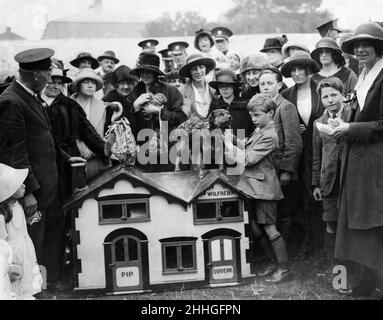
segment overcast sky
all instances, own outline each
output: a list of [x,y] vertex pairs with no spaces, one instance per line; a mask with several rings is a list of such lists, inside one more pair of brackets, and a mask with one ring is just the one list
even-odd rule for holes
[[[11,0],[0,0],[0,33],[7,26],[12,27],[12,30],[28,39],[39,39],[43,32],[46,22],[46,17],[51,20],[75,14],[84,9],[88,8],[95,0]],[[124,0],[104,0],[105,6],[113,9],[117,12],[122,12],[121,7],[125,11],[127,15],[140,16],[146,19],[154,19],[159,16],[164,12],[191,11],[197,11],[208,19],[208,21],[219,21],[219,16],[224,13],[233,6],[233,0]],[[353,29],[358,25],[369,20],[383,20],[383,0],[323,0],[322,7],[331,11],[339,20],[340,28],[346,28]]]

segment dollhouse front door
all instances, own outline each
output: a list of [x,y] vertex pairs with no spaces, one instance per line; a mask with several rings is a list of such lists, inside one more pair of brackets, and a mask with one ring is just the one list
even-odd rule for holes
[[210,284],[218,284],[237,283],[238,281],[237,259],[236,258],[235,242],[234,238],[225,236],[219,236],[209,240],[209,262],[208,266],[210,270]]
[[111,249],[112,253],[110,267],[112,271],[113,287],[113,291],[131,291],[143,289],[141,256],[141,245],[139,239],[131,236],[124,235],[117,238],[112,241]]

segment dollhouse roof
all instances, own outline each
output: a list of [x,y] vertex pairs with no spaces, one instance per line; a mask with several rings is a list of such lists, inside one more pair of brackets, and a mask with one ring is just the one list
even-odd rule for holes
[[95,178],[88,183],[88,188],[75,196],[65,204],[64,208],[66,210],[80,207],[85,200],[91,198],[97,198],[99,191],[107,187],[113,187],[116,182],[122,179],[127,179],[135,185],[143,186],[150,190],[151,194],[161,194],[171,201],[176,201],[186,205],[190,203],[217,182],[219,182],[231,189],[236,193],[246,197],[246,195],[235,187],[238,180],[238,176],[227,176],[216,170],[208,170],[202,179],[197,173],[187,171],[181,172],[170,172],[148,173],[134,167],[130,168],[122,167],[114,167],[106,171],[101,175]]

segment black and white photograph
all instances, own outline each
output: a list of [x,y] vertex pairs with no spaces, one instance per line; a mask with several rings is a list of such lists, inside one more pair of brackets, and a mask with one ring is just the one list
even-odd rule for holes
[[197,317],[238,319],[245,314],[244,303],[253,300],[383,300],[383,2],[379,0],[90,0],[0,0],[0,300],[80,300],[127,301],[136,319]]

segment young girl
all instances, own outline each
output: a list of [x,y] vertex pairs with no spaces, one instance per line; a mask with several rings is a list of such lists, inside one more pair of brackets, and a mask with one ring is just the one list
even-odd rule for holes
[[28,173],[28,169],[16,169],[0,163],[0,239],[7,241],[12,248],[13,258],[12,264],[19,267],[20,271],[16,274],[11,275],[12,287],[12,291],[16,293],[18,299],[34,299],[33,295],[38,294],[41,290],[42,280],[37,262],[34,246],[27,232],[27,228],[24,211],[19,201],[22,199],[25,193],[25,186],[23,183],[26,178]]

